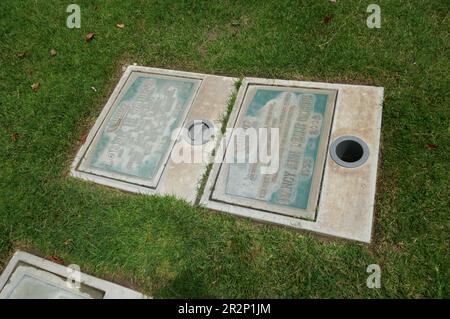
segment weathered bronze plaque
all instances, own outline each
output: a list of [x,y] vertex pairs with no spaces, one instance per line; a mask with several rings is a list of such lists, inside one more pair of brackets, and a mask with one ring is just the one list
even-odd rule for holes
[[[233,128],[249,129],[278,128],[277,168],[275,172],[265,173],[260,169],[263,165],[259,162],[249,163],[234,162],[222,164],[212,194],[212,200],[280,214],[313,220],[315,216],[330,130],[336,95],[336,90],[317,89],[263,85],[249,85]],[[230,149],[230,145],[234,140],[229,143],[227,151]]]
[[157,185],[174,143],[173,133],[176,128],[182,126],[202,80],[193,78],[133,72],[121,90],[107,114],[82,160],[78,170],[95,175],[132,183],[143,186],[155,188]]

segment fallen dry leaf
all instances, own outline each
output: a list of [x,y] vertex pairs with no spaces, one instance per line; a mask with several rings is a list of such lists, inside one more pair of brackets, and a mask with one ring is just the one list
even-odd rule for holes
[[116,27],[122,29],[126,26],[122,23],[118,23],[117,25],[116,23]]
[[31,85],[31,87],[34,92],[37,92],[40,88],[40,83],[38,82],[34,83]]
[[427,149],[432,150],[436,149],[437,147],[438,149],[438,145],[436,144],[426,144]]
[[57,51],[55,49],[51,49],[50,51],[50,55],[52,56],[56,56],[57,55]]
[[323,23],[325,24],[329,24],[331,22],[332,18],[331,16],[325,16],[324,20],[323,18]]
[[91,32],[87,34],[85,40],[87,41],[85,42],[89,42],[92,41],[93,37],[94,39],[95,33],[93,32]]
[[48,256],[47,259],[53,262],[60,264],[64,264],[64,261],[60,258],[54,255],[50,255],[52,256]]
[[81,144],[84,144],[86,141],[88,135],[89,134],[85,133],[80,137],[80,140]]
[[12,141],[15,141],[13,142],[17,141],[18,135],[18,133],[12,133],[11,136]]
[[16,56],[19,58],[23,58],[27,56],[28,54],[28,52],[27,51],[24,51],[16,53]]

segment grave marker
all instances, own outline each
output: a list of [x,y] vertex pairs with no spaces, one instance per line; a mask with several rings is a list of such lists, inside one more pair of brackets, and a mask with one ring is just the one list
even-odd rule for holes
[[[12,258],[4,270],[0,277],[0,299],[142,299],[149,298],[138,292],[122,286],[79,272],[76,276],[72,277],[73,269],[65,266],[54,263],[40,257],[21,251],[17,251]],[[79,282],[72,282],[75,278]]]
[[[71,172],[73,176],[129,191],[148,194],[171,194],[194,203],[198,184],[205,171],[215,145],[225,145],[224,152],[216,150],[213,166],[200,201],[209,208],[263,221],[370,243],[371,237],[381,123],[383,88],[367,86],[246,78],[240,88],[228,124],[224,142],[218,143],[221,121],[234,88],[235,78],[134,66],[129,66],[125,72],[73,162]],[[261,149],[271,152],[269,170],[261,156]],[[245,132],[240,145],[234,146],[236,132]],[[267,138],[264,144],[260,139],[252,141],[252,131]],[[255,154],[260,157],[255,161],[251,160]]]
[[[262,221],[370,243],[371,238],[381,122],[383,88],[364,86],[294,81],[245,78],[241,86],[227,127],[234,132],[248,128],[265,128],[274,127],[279,129],[279,169],[270,174],[262,172],[262,163],[247,163],[215,161],[200,202],[208,208]],[[224,159],[229,151],[234,154],[234,138],[228,137]]]
[[314,220],[324,161],[324,154],[326,150],[335,100],[336,91],[311,89],[249,85],[234,127],[243,128],[279,128],[279,168],[275,174],[260,174],[260,163],[239,163],[223,164],[214,187],[213,199],[232,204],[266,210],[286,215],[305,218]]
[[[234,88],[234,78],[135,66],[129,66],[125,72],[78,153],[72,165],[71,175],[127,191],[149,194],[171,194],[193,202],[196,196],[197,189],[195,184],[199,181],[208,163],[174,163],[170,156],[175,145],[183,142],[177,131],[195,120],[203,120],[214,125],[220,125],[220,117],[226,110],[228,99]],[[206,157],[208,150],[201,150]]]

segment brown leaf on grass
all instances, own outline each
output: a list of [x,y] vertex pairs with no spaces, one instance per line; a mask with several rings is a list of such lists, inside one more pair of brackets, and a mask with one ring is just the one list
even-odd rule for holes
[[117,25],[116,23],[116,27],[122,29],[126,26],[122,23],[118,23]]
[[34,83],[31,85],[31,87],[34,92],[37,92],[40,88],[40,83],[38,82]]
[[329,24],[331,22],[332,18],[332,17],[328,15],[329,16],[325,16],[323,20],[324,25],[325,24]]
[[89,134],[85,133],[80,137],[80,143],[83,144],[85,143],[88,135]]
[[430,150],[433,150],[439,147],[438,146],[437,144],[426,144],[426,148]]
[[28,52],[27,51],[24,51],[16,53],[16,56],[19,58],[23,58],[27,56],[28,54]]
[[17,141],[18,137],[18,133],[15,132],[11,134],[11,137],[12,141],[15,141],[13,142]]
[[92,41],[93,37],[94,39],[95,33],[93,32],[91,32],[87,34],[85,40],[87,41],[85,42],[89,42]]
[[48,256],[47,259],[58,264],[64,264],[64,261],[60,258],[54,255],[50,255],[52,256]]
[[53,57],[57,55],[57,51],[55,49],[51,49],[50,51],[50,55]]

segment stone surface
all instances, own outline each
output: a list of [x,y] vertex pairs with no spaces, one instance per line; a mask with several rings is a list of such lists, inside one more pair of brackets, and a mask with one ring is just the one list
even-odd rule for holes
[[94,298],[90,294],[79,291],[69,289],[66,285],[66,281],[57,276],[30,266],[19,265],[9,279],[10,283],[6,285],[0,293],[0,299],[33,299],[37,298],[42,299],[90,299]]
[[104,280],[93,277],[84,273],[80,273],[80,285],[77,289],[75,285],[68,285],[67,280],[73,272],[72,270],[66,267],[24,252],[16,252],[0,277],[0,299],[142,299],[147,297],[140,293]]
[[[180,142],[178,130],[193,120],[204,119],[216,125],[220,125],[220,117],[226,109],[228,98],[232,94],[235,79],[231,78],[192,73],[135,66],[129,66],[125,72],[78,153],[72,165],[71,174],[73,176],[129,191],[150,194],[170,194],[194,202],[197,190],[196,186],[208,163],[178,163],[171,160],[171,152]],[[202,154],[208,150],[201,149]]]
[[[257,203],[254,194],[259,188],[250,184],[243,188],[240,184],[248,172],[248,167],[236,168],[236,173],[229,173],[231,165],[218,163],[214,164],[207,182],[201,201],[205,206],[218,211],[222,211],[267,222],[281,224],[291,227],[364,242],[370,242],[371,238],[381,122],[383,88],[353,85],[245,78],[240,89],[227,128],[240,127],[248,112],[248,104],[253,100],[252,89],[260,88],[293,92],[297,95],[310,89],[313,94],[326,93],[329,101],[334,101],[328,109],[331,113],[325,113],[321,116],[322,122],[319,142],[316,140],[314,149],[318,150],[317,157],[313,157],[315,163],[311,181],[314,186],[309,187],[301,186],[297,189],[300,193],[310,189],[309,202],[306,206],[304,201],[298,205],[279,205],[279,202],[267,201],[267,197]],[[369,154],[367,161],[358,168],[346,168],[339,165],[330,158],[328,147],[338,137],[347,135],[359,137],[368,144]],[[290,141],[286,143],[280,142],[281,155],[288,156],[290,148],[299,151],[304,147],[292,148],[292,134]],[[286,161],[280,160],[280,175],[289,166]],[[257,104],[267,106],[267,99]],[[302,109],[302,103],[298,100],[295,104]],[[305,161],[305,156],[298,156],[299,161]],[[286,108],[283,104],[278,103],[278,108]],[[317,112],[312,112],[309,117],[312,119]],[[297,121],[291,119],[289,126]],[[338,92],[335,99],[333,92]],[[312,203],[318,205],[308,207]],[[271,185],[281,185],[277,182]],[[230,176],[234,181],[229,182]]]

